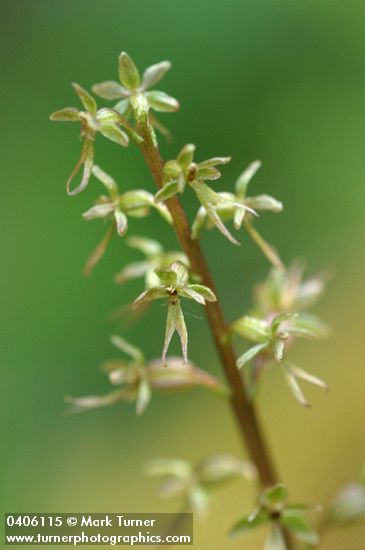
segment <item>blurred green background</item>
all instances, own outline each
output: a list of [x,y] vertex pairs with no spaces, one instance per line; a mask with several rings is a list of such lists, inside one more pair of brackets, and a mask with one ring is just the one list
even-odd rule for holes
[[[311,271],[330,266],[336,275],[317,311],[334,329],[328,341],[300,343],[295,352],[297,362],[328,381],[332,390],[325,400],[319,392],[308,392],[316,407],[303,411],[289,393],[280,371],[273,370],[265,377],[258,405],[276,461],[294,500],[326,503],[338,486],[354,478],[365,455],[364,387],[365,379],[363,345],[365,114],[365,3],[353,0],[260,1],[124,0],[2,0],[0,51],[2,79],[0,108],[3,131],[1,150],[1,274],[2,454],[1,511],[169,511],[179,503],[162,502],[155,495],[156,484],[140,474],[145,460],[155,456],[180,456],[193,460],[220,451],[241,452],[234,423],[224,404],[201,390],[175,396],[156,396],[144,417],[136,419],[132,406],[123,405],[73,416],[64,415],[63,396],[102,393],[109,385],[97,367],[103,359],[117,355],[109,343],[109,333],[118,332],[143,346],[149,358],[160,354],[165,310],[157,305],[130,327],[125,321],[111,322],[110,313],[131,301],[141,289],[140,281],[117,288],[110,278],[125,262],[139,257],[116,237],[105,258],[88,280],[81,276],[84,260],[103,234],[102,224],[80,218],[99,192],[95,179],[84,193],[72,199],[65,194],[65,182],[78,157],[80,146],[77,126],[49,123],[49,113],[66,105],[79,105],[69,83],[75,81],[88,88],[95,82],[116,78],[118,52],[127,50],[141,68],[166,58],[174,65],[161,87],[182,101],[180,112],[162,117],[175,136],[171,147],[161,140],[163,155],[171,159],[188,140],[197,144],[197,159],[230,154],[234,157],[216,188],[231,191],[234,179],[250,161],[260,157],[264,164],[251,189],[271,193],[285,202],[283,215],[263,214],[256,226],[279,248],[285,261],[301,255],[307,259]],[[268,264],[244,234],[242,250],[235,248],[216,232],[205,234],[203,241],[229,319],[248,309],[253,284],[267,274]],[[253,490],[239,483],[220,492],[208,522],[195,525],[195,546],[200,549],[261,548],[263,533],[233,541],[225,539],[228,526],[252,506]],[[142,187],[155,189],[138,152],[97,138],[97,162],[118,179],[122,188]],[[190,357],[214,374],[221,372],[201,312],[194,309],[187,319],[191,334]],[[131,231],[159,238],[167,247],[177,245],[166,224],[154,214],[148,219],[131,223]],[[323,549],[364,548],[365,529],[360,526],[350,531],[336,531],[324,542]],[[198,205],[189,191],[183,197],[190,216]]]

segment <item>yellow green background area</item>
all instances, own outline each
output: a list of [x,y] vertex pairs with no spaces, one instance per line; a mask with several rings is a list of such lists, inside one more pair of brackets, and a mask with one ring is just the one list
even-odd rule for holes
[[[109,388],[106,378],[97,368],[103,359],[118,356],[108,341],[114,331],[142,346],[148,358],[160,355],[166,310],[156,302],[145,316],[131,323],[124,317],[112,322],[110,313],[129,303],[142,290],[140,281],[117,288],[111,276],[127,262],[140,257],[116,237],[103,262],[87,280],[81,276],[84,261],[104,231],[102,222],[86,222],[80,217],[101,190],[94,179],[85,193],[69,199],[64,184],[81,151],[77,125],[49,123],[49,113],[66,105],[79,105],[70,84],[73,80],[88,88],[95,82],[116,78],[118,52],[126,49],[141,68],[164,59],[172,60],[173,68],[160,86],[181,101],[180,112],[160,117],[175,135],[171,147],[161,140],[164,157],[172,158],[186,141],[197,144],[197,159],[232,154],[232,162],[223,169],[223,179],[213,184],[217,190],[231,190],[236,177],[249,162],[259,157],[264,164],[252,184],[251,191],[271,193],[285,203],[282,215],[263,214],[256,226],[279,248],[286,263],[296,256],[307,258],[310,272],[330,266],[336,274],[316,312],[334,328],[329,341],[298,343],[294,353],[296,362],[329,382],[331,389],[327,398],[308,387],[308,395],[316,406],[304,411],[290,395],[280,371],[274,368],[264,378],[257,404],[283,481],[289,486],[292,501],[326,502],[340,485],[355,478],[365,456],[364,371],[364,290],[365,72],[365,4],[359,0],[254,1],[134,0],[1,0],[1,81],[1,310],[1,511],[108,512],[172,511],[180,504],[157,499],[155,481],[142,477],[143,462],[155,456],[183,457],[193,461],[217,452],[241,453],[234,422],[224,402],[200,390],[176,396],[155,396],[145,415],[137,419],[132,406],[122,405],[73,416],[64,415],[63,396],[102,393]],[[243,246],[238,250],[214,230],[202,239],[229,320],[248,310],[253,284],[267,275],[268,264],[244,233],[239,236]],[[195,546],[200,549],[261,549],[264,532],[230,541],[225,534],[233,522],[252,507],[254,492],[242,481],[217,493],[209,521],[195,524]],[[97,162],[118,180],[122,189],[141,187],[155,190],[137,149],[125,150],[99,136],[96,142]],[[190,357],[205,370],[220,375],[218,362],[201,310],[189,305]],[[168,226],[156,216],[131,222],[130,232],[159,238],[167,248],[177,244]],[[324,550],[361,549],[365,543],[365,528],[333,532],[323,546]],[[197,208],[196,199],[188,188],[183,199],[191,219]]]

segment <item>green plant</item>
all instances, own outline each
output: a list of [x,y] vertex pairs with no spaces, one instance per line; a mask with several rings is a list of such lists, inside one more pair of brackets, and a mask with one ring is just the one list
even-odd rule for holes
[[[306,517],[311,508],[301,504],[287,504],[287,489],[279,482],[258,418],[254,398],[260,378],[266,368],[280,366],[291,391],[302,405],[309,406],[298,381],[307,381],[328,390],[323,381],[292,363],[289,355],[297,337],[314,338],[325,336],[328,330],[325,324],[307,311],[323,293],[326,279],[323,273],[303,281],[303,267],[297,262],[286,268],[275,249],[265,241],[254,226],[258,211],[280,212],[283,204],[269,195],[247,196],[248,185],[261,164],[257,161],[246,168],[236,182],[234,192],[216,192],[205,182],[219,180],[221,173],[216,166],[228,164],[230,157],[216,157],[200,162],[194,160],[195,146],[187,143],[175,158],[166,162],[160,156],[155,129],[168,136],[168,132],[153,112],[174,112],[180,104],[162,91],[149,91],[171,67],[167,60],[147,68],[142,77],[132,59],[124,51],[119,58],[119,83],[112,81],[96,84],[92,90],[103,99],[118,101],[112,108],[97,109],[95,100],[77,84],[73,85],[85,110],[66,108],[51,115],[51,120],[80,122],[83,145],[81,156],[67,183],[67,192],[72,196],[84,189],[93,174],[107,190],[83,216],[86,220],[98,218],[111,220],[108,231],[87,262],[85,271],[88,275],[101,258],[113,234],[124,235],[128,228],[128,217],[144,217],[154,208],[173,227],[182,251],[165,251],[160,243],[147,237],[131,236],[126,243],[143,253],[146,259],[125,266],[115,277],[116,282],[123,283],[133,278],[143,278],[146,287],[134,303],[135,308],[161,298],[168,304],[162,359],[146,360],[142,351],[118,336],[112,336],[112,343],[130,358],[109,361],[103,367],[116,390],[102,397],[66,398],[75,410],[80,410],[107,405],[123,400],[135,401],[137,414],[144,413],[153,391],[177,391],[202,386],[227,398],[237,422],[240,435],[250,455],[251,464],[227,455],[209,458],[194,467],[182,460],[158,459],[148,465],[148,473],[166,477],[165,493],[179,496],[196,511],[207,512],[210,493],[224,481],[240,477],[257,480],[257,508],[238,522],[231,532],[238,534],[264,524],[270,524],[265,550],[277,550],[318,546],[322,538]],[[199,242],[203,228],[217,228],[231,243],[240,244],[224,224],[231,221],[237,231],[243,227],[273,266],[267,280],[256,287],[253,310],[229,324],[225,322],[214,282]],[[140,150],[157,187],[156,194],[143,190],[120,192],[115,180],[94,163],[94,141],[98,133],[124,147],[132,141]],[[191,362],[188,356],[188,333],[181,304],[186,299],[194,300],[205,307],[208,322],[223,369],[227,387]],[[325,522],[317,522],[322,535],[325,527],[362,518],[365,508],[363,486],[358,485],[340,494],[330,508]],[[199,203],[197,215],[191,228],[179,198],[189,187],[194,191]],[[167,356],[168,347],[175,330],[181,339],[182,358]],[[234,334],[244,339],[248,347],[237,359],[232,344]],[[82,182],[71,191],[71,181],[83,165]],[[357,507],[349,509],[348,501],[355,490]]]

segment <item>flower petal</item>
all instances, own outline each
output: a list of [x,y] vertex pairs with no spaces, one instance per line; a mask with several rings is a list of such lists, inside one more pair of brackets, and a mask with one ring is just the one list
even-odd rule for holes
[[180,106],[178,101],[174,98],[161,91],[151,91],[144,94],[150,107],[158,112],[174,112],[178,110]]
[[103,184],[109,193],[113,198],[117,196],[118,192],[118,188],[117,184],[114,179],[97,165],[94,165],[92,171],[93,175]]
[[162,62],[149,66],[144,72],[142,78],[141,89],[144,90],[152,86],[162,79],[166,73],[172,66],[169,61],[162,61]]
[[153,257],[162,253],[163,249],[162,245],[158,241],[146,237],[138,236],[133,236],[127,239],[127,245],[137,250],[138,250],[148,257]]
[[138,389],[136,403],[136,412],[139,417],[146,409],[151,399],[152,394],[150,385],[147,379],[143,378],[140,382]]
[[218,483],[220,487],[222,483],[228,482],[237,477],[246,479],[251,481],[257,479],[257,469],[252,462],[246,460],[242,460],[229,453],[221,453],[219,454],[212,455],[199,462],[199,463],[196,469],[199,479],[203,484],[214,488]]
[[129,99],[124,99],[115,104],[114,106],[114,110],[118,112],[121,115],[128,116],[129,111],[130,107],[130,103]]
[[200,162],[198,165],[199,169],[203,169],[207,168],[214,167],[217,165],[224,165],[230,162],[231,161],[231,157],[215,157],[208,159],[205,161]]
[[234,244],[241,245],[231,234],[225,226],[215,209],[219,205],[225,202],[227,203],[227,200],[223,198],[209,187],[202,181],[197,181],[192,185],[195,191],[200,202],[205,209],[208,216],[212,222],[227,239]]
[[277,362],[281,362],[284,356],[284,352],[285,346],[284,341],[280,339],[274,339],[271,344],[273,354]]
[[49,118],[53,121],[79,121],[81,120],[80,116],[80,112],[78,109],[71,107],[67,107],[63,109],[62,109],[51,114]]
[[288,365],[283,365],[286,380],[291,391],[298,402],[302,405],[307,408],[311,408],[311,404],[307,401],[299,384],[295,376],[291,370]]
[[236,240],[226,227],[217,213],[212,207],[208,205],[204,205],[208,216],[212,222],[223,235],[233,244],[240,246],[241,244],[240,242]]
[[250,514],[239,519],[233,527],[230,532],[230,537],[236,537],[236,536],[247,532],[269,521],[269,515],[267,511],[260,507],[258,507]]
[[194,144],[186,144],[181,150],[178,155],[177,157],[177,161],[180,166],[185,170],[189,168],[189,167],[193,161],[195,151],[196,147]]
[[122,84],[129,90],[133,90],[139,87],[140,81],[140,77],[139,72],[136,66],[131,58],[126,52],[122,52],[119,57],[119,77]]
[[279,314],[274,317],[271,323],[271,326],[273,334],[276,334],[280,328],[280,325],[285,322],[288,321],[292,320],[298,317],[298,313],[294,312],[285,312],[280,314]]
[[286,550],[287,548],[285,541],[280,529],[279,525],[273,522],[272,522],[269,533],[265,542],[263,550]]
[[198,293],[188,287],[187,288],[181,289],[179,291],[179,295],[186,298],[194,300],[198,303],[202,305],[206,305],[205,298]]
[[123,211],[119,209],[115,209],[114,212],[114,216],[116,223],[117,233],[118,231],[119,236],[123,236],[126,232],[128,228],[128,221],[127,217]]
[[165,204],[159,203],[154,203],[152,206],[156,209],[163,218],[170,224],[173,222],[171,214],[169,210]]
[[97,204],[92,207],[88,210],[82,214],[82,217],[87,220],[104,218],[108,216],[109,214],[113,212],[114,208],[113,204],[111,203],[100,203],[102,204]]
[[266,194],[258,195],[252,197],[248,197],[246,201],[247,206],[251,207],[254,210],[271,211],[276,213],[280,213],[283,209],[283,203],[271,196]]
[[187,287],[192,290],[193,290],[199,294],[203,297],[209,302],[213,302],[217,301],[217,299],[214,293],[209,287],[199,284],[191,284]]
[[318,546],[320,542],[320,538],[317,532],[313,528],[308,520],[305,516],[302,510],[285,509],[282,513],[281,520],[282,525],[287,529],[293,534],[295,538],[307,544],[311,547]]
[[108,139],[124,147],[127,147],[129,143],[129,138],[127,134],[117,126],[114,124],[102,124],[100,130],[99,130],[102,135]]
[[250,341],[258,343],[264,343],[268,344],[271,336],[271,332],[269,323],[265,320],[250,316],[245,315],[231,323],[231,330],[242,337]]
[[115,391],[105,395],[99,396],[88,396],[76,398],[70,397],[65,397],[65,402],[72,405],[72,409],[71,412],[80,412],[84,410],[88,410],[92,409],[111,405],[123,399],[125,393],[120,391]]
[[182,172],[182,168],[178,160],[169,160],[164,164],[163,171],[163,178],[165,183],[170,181],[171,180],[177,180]]
[[127,355],[129,355],[136,363],[143,364],[145,360],[144,355],[141,350],[137,347],[131,344],[125,339],[118,335],[111,335],[110,339],[113,345],[118,349]]
[[235,229],[238,230],[240,229],[244,219],[246,212],[246,210],[241,208],[236,208],[234,212],[233,224]]
[[268,346],[268,343],[264,342],[250,348],[237,359],[236,364],[238,369],[242,368],[249,362],[264,349]]
[[171,265],[170,269],[174,272],[176,273],[176,283],[178,287],[183,287],[187,284],[189,277],[189,272],[187,268],[182,262],[178,261],[176,261]]
[[177,275],[175,271],[170,268],[168,269],[155,269],[155,274],[157,275],[161,282],[164,287],[176,287],[177,285]]
[[175,195],[179,192],[178,184],[178,180],[172,180],[167,183],[155,194],[154,199],[156,203],[167,200],[168,199]]
[[240,199],[242,199],[245,197],[248,184],[261,166],[261,161],[256,160],[249,165],[240,176],[236,182],[235,186],[236,192]]
[[154,300],[165,297],[166,296],[166,292],[164,288],[162,287],[152,287],[154,288],[147,289],[136,298],[133,303],[133,308],[136,309],[141,306],[145,304],[147,304]]
[[121,284],[129,280],[130,280],[145,276],[148,271],[150,267],[149,262],[145,261],[135,262],[131,263],[126,266],[118,273],[113,277],[114,283]]
[[290,367],[291,372],[298,378],[299,378],[307,382],[311,383],[320,387],[327,393],[329,390],[328,384],[324,382],[324,381],[310,373],[309,373],[303,369],[292,364]]
[[121,204],[124,210],[126,211],[148,206],[154,206],[154,198],[152,194],[142,189],[137,189],[135,190],[127,191],[121,195]]
[[189,489],[188,496],[188,500],[191,510],[198,516],[202,518],[206,518],[209,510],[211,499],[212,498],[209,492],[205,488],[200,485],[194,485]]
[[109,100],[114,100],[127,97],[130,95],[130,92],[120,84],[114,81],[106,81],[92,85],[92,90],[96,95],[104,99]]
[[221,174],[219,170],[213,166],[206,167],[202,167],[199,163],[196,173],[196,177],[205,180],[216,180],[220,178]]
[[186,461],[181,459],[167,458],[155,458],[148,461],[145,466],[145,474],[148,476],[162,476],[175,477],[179,479],[186,480],[191,476],[192,472],[192,468],[190,464]]
[[77,94],[80,100],[86,111],[90,113],[91,115],[95,116],[97,111],[97,105],[95,99],[83,88],[78,84],[76,83],[72,83],[72,86],[74,90]]
[[[93,165],[94,157],[94,149],[92,140],[86,139],[85,138],[80,158],[71,174],[66,183],[66,189],[69,196],[73,196],[79,193],[84,190],[87,186],[90,178]],[[83,174],[80,184],[76,188],[71,191],[70,186],[73,179],[80,169],[82,165],[84,165]]]

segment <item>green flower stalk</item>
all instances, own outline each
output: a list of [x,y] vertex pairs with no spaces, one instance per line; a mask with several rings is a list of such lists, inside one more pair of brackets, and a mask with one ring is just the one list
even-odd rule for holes
[[206,305],[206,301],[211,302],[216,301],[216,297],[212,290],[203,285],[193,283],[189,285],[189,273],[185,266],[179,262],[175,262],[167,270],[154,270],[160,281],[160,285],[149,288],[137,297],[133,304],[135,308],[139,307],[157,299],[167,298],[168,308],[165,338],[162,354],[162,364],[167,367],[166,356],[170,342],[175,331],[179,334],[184,362],[188,362],[187,348],[188,342],[188,335],[179,297],[186,298],[197,302],[202,305]]

